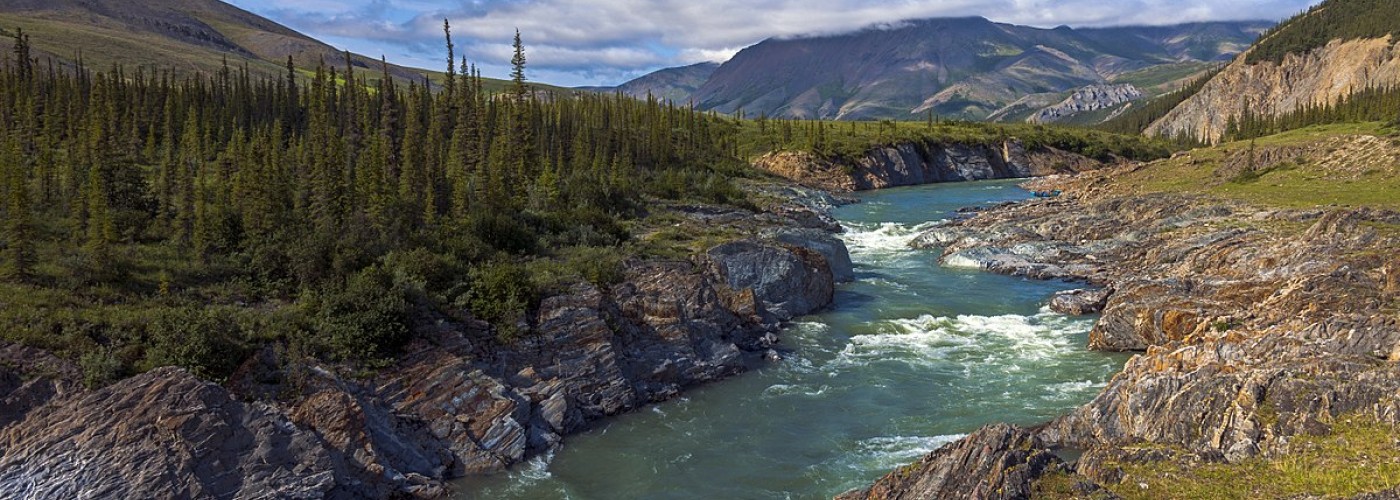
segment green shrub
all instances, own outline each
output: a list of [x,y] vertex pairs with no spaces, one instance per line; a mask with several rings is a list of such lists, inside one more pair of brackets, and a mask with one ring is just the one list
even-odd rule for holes
[[622,263],[624,259],[620,251],[614,248],[581,247],[569,250],[566,254],[567,264],[569,269],[580,277],[599,287],[606,287],[621,282],[624,276]]
[[[146,365],[151,368],[162,366],[179,366],[185,368],[198,377],[211,380],[221,380],[230,376],[247,355],[246,337],[233,316],[222,309],[193,307],[169,308],[157,314],[148,331],[151,347],[147,353]],[[105,362],[95,358],[92,363]]]
[[523,213],[505,213],[501,211],[484,211],[473,216],[470,223],[470,232],[482,241],[503,252],[514,255],[534,254],[538,246],[537,234],[523,219]]
[[123,363],[108,350],[104,349],[94,349],[83,354],[79,359],[79,366],[82,371],[84,386],[90,389],[99,388],[119,379],[126,375],[126,368]]
[[502,341],[509,341],[522,334],[515,325],[538,300],[538,292],[527,269],[519,264],[507,261],[498,261],[480,264],[470,271],[471,282],[470,288],[465,298],[465,305],[472,314],[491,323],[497,328],[498,336]]
[[394,283],[393,275],[382,266],[371,266],[354,275],[342,289],[330,291],[323,295],[316,306],[315,331],[334,358],[344,361],[359,361],[371,364],[384,364],[412,338],[408,324],[408,303],[403,289]]

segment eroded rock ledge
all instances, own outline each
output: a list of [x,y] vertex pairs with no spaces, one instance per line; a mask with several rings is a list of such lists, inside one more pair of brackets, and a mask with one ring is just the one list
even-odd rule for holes
[[[1033,201],[994,209],[931,230],[913,242],[915,246],[943,249],[943,263],[1037,278],[1065,278],[1106,286],[1111,293],[1089,340],[1092,349],[1139,352],[1093,401],[1065,416],[1032,429],[988,428],[883,479],[864,495],[874,498],[946,498],[986,491],[988,497],[1022,497],[1044,467],[1019,468],[1016,474],[996,473],[984,465],[991,462],[1012,468],[1038,453],[1065,447],[1085,453],[1070,470],[1084,484],[1116,485],[1124,474],[1109,465],[1126,454],[1139,461],[1175,459],[1130,451],[1127,446],[1146,443],[1184,450],[1193,460],[1225,463],[1285,453],[1289,436],[1326,432],[1340,415],[1357,415],[1400,426],[1400,240],[1375,232],[1375,223],[1397,224],[1400,214],[1367,209],[1272,210],[1178,195],[1099,197],[1088,184],[1076,184],[1077,197]],[[1025,446],[1006,447],[986,436],[1012,436]],[[988,455],[963,460],[969,448]]]
[[0,494],[2,498],[159,497],[246,498],[443,497],[447,492],[443,480],[464,475],[496,472],[559,444],[565,435],[584,429],[600,419],[674,397],[688,387],[742,372],[772,352],[783,322],[831,304],[835,281],[852,275],[850,259],[843,243],[828,232],[803,227],[830,227],[818,197],[758,213],[714,207],[694,211],[704,224],[730,223],[753,235],[681,261],[628,261],[622,282],[604,289],[585,284],[544,301],[527,326],[530,333],[503,344],[487,324],[460,315],[419,318],[418,337],[392,367],[367,377],[342,376],[329,366],[286,366],[271,349],[248,361],[224,387],[201,380],[178,368],[160,368],[95,391],[80,390],[80,369],[40,350],[0,344]]

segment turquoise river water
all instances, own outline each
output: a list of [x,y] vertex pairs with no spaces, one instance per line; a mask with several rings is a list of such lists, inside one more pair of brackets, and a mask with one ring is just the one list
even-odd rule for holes
[[983,425],[1000,421],[1029,425],[1045,421],[1089,400],[1122,365],[1126,357],[1086,351],[1085,344],[1093,318],[1067,318],[1042,307],[1052,293],[1073,286],[938,266],[936,253],[906,247],[920,229],[961,207],[1028,198],[1013,180],[900,188],[862,194],[863,202],[837,210],[858,271],[856,282],[839,286],[834,308],[799,320],[782,335],[787,358],[749,373],[688,391],[683,397],[609,420],[592,431],[568,437],[564,448],[494,477],[458,482],[462,498],[543,499],[824,499],[863,485]]

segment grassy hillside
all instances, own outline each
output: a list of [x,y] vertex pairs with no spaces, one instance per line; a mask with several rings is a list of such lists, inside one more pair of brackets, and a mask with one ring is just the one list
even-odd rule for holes
[[1173,192],[1196,193],[1244,201],[1261,205],[1296,208],[1321,206],[1370,207],[1400,210],[1400,133],[1393,127],[1377,122],[1310,127],[1248,141],[1231,142],[1215,147],[1194,150],[1117,177],[1114,189],[1128,193]]
[[[9,0],[0,3],[0,50],[9,55],[13,33],[19,28],[30,35],[34,53],[45,65],[50,60],[61,66],[73,67],[79,59],[90,68],[104,70],[120,65],[130,72],[139,67],[152,71],[170,71],[180,78],[198,73],[212,74],[221,68],[225,59],[235,68],[246,66],[254,78],[284,76],[287,57],[291,57],[297,67],[310,70],[323,61],[333,66],[344,66],[345,52],[264,18],[217,0]],[[400,82],[429,80],[441,83],[443,72],[388,64],[389,74]],[[377,79],[381,71],[381,60],[351,53],[352,65]],[[487,78],[482,82],[488,91],[504,90],[509,82]],[[537,84],[536,88],[560,92],[572,92],[558,87]]]
[[[1400,483],[1400,451],[1393,443],[1400,438],[1400,430],[1373,417],[1357,415],[1340,416],[1328,434],[1299,436],[1289,445],[1290,453],[1272,458],[1254,458],[1238,463],[1200,463],[1189,467],[1170,461],[1144,461],[1124,460],[1106,464],[1111,467],[1120,467],[1132,481],[1109,488],[1112,493],[1127,499],[1192,498],[1243,499],[1269,498],[1367,498],[1366,494],[1382,486],[1389,489]],[[1077,480],[1068,474],[1058,473],[1046,476],[1036,483],[1033,498],[1101,498],[1097,496],[1086,497],[1076,486]],[[1177,448],[1144,444],[1129,448],[1146,456],[1192,457],[1192,452]]]

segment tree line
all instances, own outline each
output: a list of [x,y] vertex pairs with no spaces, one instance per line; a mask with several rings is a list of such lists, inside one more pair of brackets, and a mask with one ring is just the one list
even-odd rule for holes
[[[618,247],[629,237],[622,222],[644,214],[644,201],[655,197],[744,204],[744,195],[728,180],[739,170],[733,121],[669,103],[587,93],[563,96],[542,93],[527,87],[525,48],[517,31],[511,87],[501,94],[485,91],[479,69],[454,55],[449,26],[444,23],[448,65],[443,81],[396,83],[385,64],[377,71],[358,69],[349,61],[324,61],[315,68],[298,68],[288,59],[285,77],[253,79],[246,66],[181,78],[151,68],[66,69],[31,55],[28,34],[16,30],[13,51],[0,61],[0,278],[7,293],[8,337],[61,350],[101,351],[91,364],[115,373],[166,362],[219,366],[209,376],[228,373],[217,352],[173,353],[178,339],[233,329],[208,328],[208,323],[232,324],[240,312],[210,321],[197,320],[221,309],[203,304],[278,304],[295,312],[294,328],[313,340],[309,348],[336,359],[384,359],[405,341],[410,307],[463,311],[511,328],[538,295],[541,281],[573,279],[548,273],[603,280],[616,275]],[[533,270],[529,259],[578,256],[576,270]],[[150,321],[92,319],[119,305]],[[58,319],[34,312],[65,301]],[[221,345],[252,345],[245,330]],[[159,324],[176,330],[161,350]],[[202,333],[180,325],[205,325]]]
[[1386,87],[1373,87],[1349,93],[1334,103],[1310,103],[1284,113],[1255,112],[1263,106],[1246,106],[1240,115],[1231,117],[1227,123],[1224,139],[1230,141],[1253,139],[1309,126],[1342,123],[1371,122],[1386,122],[1400,126],[1400,87],[1390,86]]
[[1312,7],[1265,32],[1246,57],[1247,64],[1266,62],[1281,63],[1287,54],[1304,54],[1324,46],[1334,40],[1347,40],[1392,37],[1392,44],[1398,41],[1394,37],[1400,36],[1400,8],[1391,0],[1329,0]]

